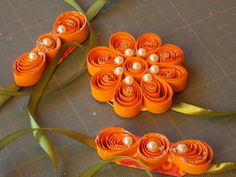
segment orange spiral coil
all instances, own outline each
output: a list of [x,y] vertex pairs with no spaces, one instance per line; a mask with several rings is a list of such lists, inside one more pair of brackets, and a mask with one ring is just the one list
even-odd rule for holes
[[140,88],[138,84],[133,78],[132,76],[126,76],[122,82],[120,84],[115,93],[113,103],[114,111],[120,116],[124,118],[129,118],[133,117],[139,113],[141,111],[142,107],[143,98],[142,97],[142,93]]
[[86,57],[87,63],[87,67],[89,72],[92,76],[97,72],[106,68],[112,69],[113,68],[117,65],[114,61],[115,57],[118,56],[116,52],[115,51],[111,49],[106,47],[100,46],[101,47],[96,47],[92,49],[87,53]]
[[46,53],[46,58],[48,63],[50,63],[57,53],[61,46],[62,45],[60,37],[53,33],[47,33],[42,35],[37,39],[36,43],[36,47],[41,51],[45,53]]
[[155,75],[162,78],[163,79],[171,86],[174,92],[178,92],[183,90],[185,88],[187,81],[188,77],[188,73],[186,69],[183,67],[179,65],[172,65],[158,64],[159,70]]
[[207,172],[211,165],[213,157],[213,152],[210,146],[206,143],[202,141],[198,140],[184,140],[182,141],[176,142],[175,144],[171,145],[170,150],[170,157],[174,164],[184,171],[191,174],[202,174],[206,172]]
[[33,50],[32,52],[29,52],[22,55],[18,58],[17,58],[13,64],[13,73],[15,81],[15,83],[19,86],[25,87],[34,85],[38,82],[42,75],[45,69],[46,65],[46,57],[45,53]]
[[167,160],[168,159],[169,141],[164,135],[156,133],[151,133],[144,135],[140,140],[138,149],[137,154],[137,159],[139,160],[149,167],[153,168],[157,168],[164,164]]
[[[125,52],[128,49],[130,49],[134,52],[136,48],[136,44],[135,39],[133,36],[126,32],[117,32],[115,33],[111,36],[109,40],[109,44],[110,48],[114,49],[114,50],[118,51],[119,55],[122,55],[120,56],[126,57]],[[135,54],[133,53],[131,56],[132,56]]]
[[97,100],[103,102],[107,102],[113,99],[115,92],[121,80],[121,76],[117,76],[114,72],[113,70],[102,70],[98,72],[92,77],[91,84],[91,92],[93,97]]
[[143,92],[143,99],[144,99],[143,103],[144,105],[150,112],[159,114],[168,111],[172,104],[173,91],[169,84],[164,80],[160,78],[153,76],[149,74],[151,77],[150,81],[146,82],[148,81],[142,80],[141,83],[141,88]]
[[54,23],[53,30],[53,32],[59,35],[63,40],[63,42],[68,42],[73,41],[79,43],[83,42],[87,37],[89,33],[88,26],[86,18],[82,13],[74,11],[67,11],[69,12],[65,12],[58,16]]
[[[146,57],[148,54],[153,53],[161,46],[162,41],[159,35],[152,33],[145,33],[138,37],[137,42],[137,56],[142,57]],[[144,49],[144,53],[140,55],[139,52],[140,49]]]
[[122,128],[112,127],[108,127],[110,128],[106,128],[99,132],[99,133],[96,137],[95,143],[96,141],[98,155],[103,159],[107,159],[116,156],[128,156],[133,157],[136,153],[138,145],[138,139],[136,136]]
[[[169,64],[167,65],[173,64],[182,65],[183,63],[184,56],[183,52],[181,48],[175,45],[171,44],[165,44],[160,47],[159,47],[157,51],[153,53],[150,53],[146,59],[147,61],[150,65],[160,63],[165,64]],[[156,59],[154,60],[153,61],[154,55]]]

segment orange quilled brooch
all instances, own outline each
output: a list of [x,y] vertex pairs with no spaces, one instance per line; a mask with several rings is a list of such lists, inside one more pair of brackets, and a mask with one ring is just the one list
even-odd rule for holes
[[[108,159],[112,157],[119,156],[125,156],[132,157],[142,162],[149,170],[174,176],[182,176],[187,173],[192,174],[202,174],[208,171],[212,163],[213,156],[213,152],[211,147],[206,143],[200,140],[194,140],[192,139],[179,141],[175,143],[170,143],[167,137],[161,134],[157,133],[149,133],[141,137],[139,137],[126,130],[122,128],[114,127],[110,127],[104,129],[98,133],[95,141],[97,146],[97,152],[99,156],[103,159]],[[142,168],[135,162],[129,159],[125,159],[116,161],[118,164],[136,168]]]
[[159,35],[151,33],[146,33],[142,35],[136,40],[133,36],[126,32],[117,32],[112,35],[109,40],[109,47],[102,46],[96,47],[90,50],[87,55],[87,65],[89,73],[92,75],[91,84],[91,92],[94,99],[103,102],[112,102],[114,110],[120,117],[129,118],[136,116],[142,110],[147,110],[153,113],[159,114],[168,111],[172,104],[173,93],[178,92],[184,89],[188,78],[188,73],[184,67],[182,66],[184,57],[182,49],[175,45],[171,44],[167,44],[161,45],[162,41]]

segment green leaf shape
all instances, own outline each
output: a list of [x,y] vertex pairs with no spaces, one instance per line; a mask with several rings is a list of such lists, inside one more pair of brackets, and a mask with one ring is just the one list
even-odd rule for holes
[[87,10],[86,14],[88,21],[91,21],[99,12],[104,6],[107,2],[109,0],[96,0],[92,6]]
[[144,164],[137,160],[131,157],[125,156],[115,156],[117,157],[113,157],[106,160],[102,160],[99,162],[95,164],[90,167],[79,176],[80,177],[91,177],[95,175],[99,170],[103,168],[107,165],[115,161],[124,159],[128,159],[134,161],[140,165],[146,172],[149,177],[152,177],[152,174],[151,173]]
[[220,112],[208,109],[207,109],[193,105],[186,103],[182,102],[178,102],[180,103],[173,104],[171,108],[171,110],[172,110],[179,113],[191,116],[195,116],[208,117],[224,116],[228,116],[235,115],[236,113],[236,111],[226,112]]

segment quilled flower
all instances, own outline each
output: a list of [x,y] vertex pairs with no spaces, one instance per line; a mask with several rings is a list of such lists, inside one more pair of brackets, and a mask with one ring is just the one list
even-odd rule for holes
[[62,44],[60,37],[54,33],[47,33],[42,35],[37,39],[36,46],[39,50],[45,53],[48,61],[49,62],[54,58],[60,48]]
[[36,51],[33,50],[32,52],[26,53],[22,55],[18,58],[15,61],[13,65],[13,72],[15,81],[18,86],[27,87],[27,86],[31,86],[37,83],[42,75],[45,69],[46,65],[46,58],[45,53]]
[[86,19],[86,18],[82,13],[73,11],[67,11],[69,12],[65,12],[58,16],[54,23],[53,30],[54,33],[58,34],[60,38],[62,38],[64,42],[74,41],[78,43],[80,43],[84,41],[87,37],[89,33],[88,26]]
[[111,157],[118,156],[128,156],[133,157],[136,153],[138,145],[138,139],[136,136],[129,132],[121,128],[113,127],[109,127],[111,128],[106,128],[101,131],[97,136],[96,139],[97,151],[99,155],[102,159],[107,159]]
[[151,168],[157,168],[163,165],[167,161],[168,157],[169,145],[169,141],[164,135],[156,133],[150,133],[145,135],[140,139],[139,143],[139,147],[137,153],[137,159],[144,163],[146,165]]
[[170,150],[170,157],[174,164],[184,171],[191,174],[201,174],[207,172],[211,165],[213,157],[213,152],[210,146],[204,142],[199,140],[183,140],[171,145]]
[[[87,55],[87,64],[89,73],[92,75],[92,80],[91,85],[92,95],[96,100],[105,102],[106,100],[113,102],[114,111],[120,116],[126,118],[130,118],[136,116],[142,110],[146,110],[158,114],[166,112],[171,107],[173,94],[184,89],[187,81],[188,74],[186,70],[182,65],[184,56],[182,51],[178,46],[171,44],[165,44],[161,46],[162,40],[157,34],[149,33],[143,34],[136,40],[131,34],[124,32],[117,32],[112,35],[109,40],[109,44],[110,48],[104,47],[96,47],[90,50]],[[106,76],[106,72],[113,76],[111,77],[115,78],[115,75],[120,76],[109,87],[97,87],[97,82],[93,82],[99,78],[99,83],[106,83],[104,76],[98,76],[101,74]],[[96,93],[93,91],[96,87]],[[107,90],[104,92],[104,88]]]

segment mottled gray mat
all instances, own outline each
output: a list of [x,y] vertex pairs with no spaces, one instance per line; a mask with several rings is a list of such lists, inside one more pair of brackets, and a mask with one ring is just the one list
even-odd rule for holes
[[[128,31],[136,37],[145,32],[159,33],[165,43],[173,43],[183,47],[185,54],[185,65],[190,74],[188,85],[184,91],[175,96],[174,101],[183,101],[222,111],[228,111],[236,109],[236,49],[236,0],[122,0],[118,1],[113,0],[99,15],[92,23],[98,43],[102,45],[107,45],[109,36],[115,31]],[[123,127],[137,134],[141,135],[153,131],[165,134],[172,141],[177,141],[186,138],[195,138],[205,140],[214,148],[214,162],[229,161],[236,161],[236,121],[235,116],[218,118],[193,118],[170,111],[161,115],[154,115],[145,111],[133,119],[129,120],[122,119],[115,115],[112,109],[109,105],[96,102],[91,98],[89,83],[90,76],[85,70],[83,75],[67,87],[42,99],[39,108],[39,122],[42,127],[61,127],[78,131],[94,137],[98,131],[105,127],[112,126]],[[13,81],[11,69],[13,60],[21,54],[32,49],[35,41],[39,35],[51,30],[55,17],[64,11],[73,9],[61,0],[0,0],[0,86],[6,86]],[[50,177],[54,176],[51,162],[35,141],[31,134],[16,141],[3,150],[0,154],[0,177]],[[56,147],[60,158],[61,176],[70,177],[78,176],[82,171],[92,164],[100,160],[95,151],[81,144],[59,135],[49,134]],[[0,112],[0,138],[13,131],[29,127],[27,115],[27,105],[28,97],[19,97],[11,100]],[[145,172],[119,166],[111,165],[101,171],[97,176],[102,177],[137,177],[145,176]],[[67,77],[75,67],[77,61],[75,56],[72,60],[66,61],[56,74],[52,81],[54,85],[59,83]],[[93,0],[78,0],[84,9],[92,4]],[[231,177],[236,176],[236,171],[223,174],[213,175],[201,175],[219,177],[226,176]],[[166,176],[164,175],[154,174],[154,176]]]

